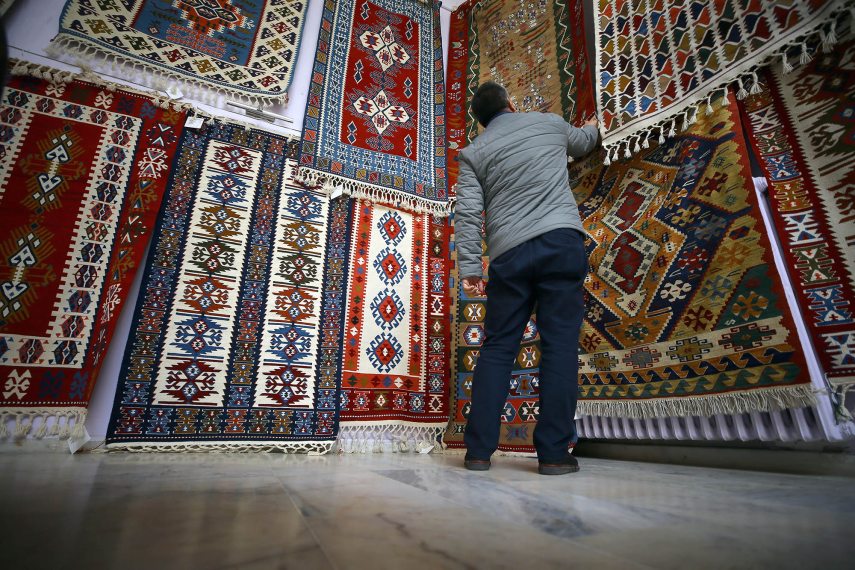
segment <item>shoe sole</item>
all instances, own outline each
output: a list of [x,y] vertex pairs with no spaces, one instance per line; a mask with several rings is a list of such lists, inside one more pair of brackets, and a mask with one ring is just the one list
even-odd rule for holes
[[579,466],[563,465],[539,465],[538,470],[539,474],[544,475],[560,475],[574,473],[580,470]]
[[475,462],[465,461],[464,465],[467,470],[478,471],[486,471],[490,469],[490,463],[488,462],[479,461]]

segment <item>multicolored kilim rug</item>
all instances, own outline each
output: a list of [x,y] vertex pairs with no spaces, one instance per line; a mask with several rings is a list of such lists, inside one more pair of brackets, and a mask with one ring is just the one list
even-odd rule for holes
[[[539,339],[535,322],[531,319],[525,330],[509,383],[509,394],[502,416],[499,449],[504,452],[533,453],[533,433],[539,412],[538,389],[540,352]],[[486,297],[469,297],[460,287],[455,314],[455,340],[453,348],[456,352],[456,363],[452,371],[454,379],[452,385],[452,417],[443,440],[448,448],[464,448],[463,437],[470,406],[472,378],[481,345],[484,339],[484,321],[486,314]]]
[[27,435],[37,417],[43,420],[36,437],[46,436],[51,417],[51,432],[67,436],[72,422],[81,433],[88,401],[122,307],[147,244],[185,119],[184,112],[160,109],[149,97],[79,80],[67,73],[21,64],[12,73],[30,72],[49,79],[18,75],[5,88],[0,109],[0,308],[0,433],[4,433],[7,418],[17,418],[16,436]]
[[[478,126],[469,109],[469,103],[478,85],[490,79],[505,85],[518,110],[550,112],[560,115],[573,124],[579,124],[593,114],[595,109],[584,35],[584,19],[581,0],[551,0],[534,4],[518,0],[470,0],[457,8],[451,15],[447,77],[448,142],[450,151],[457,151],[477,135]],[[449,178],[456,182],[455,152],[450,152]]]
[[451,209],[446,184],[443,63],[437,8],[415,0],[326,0],[304,124],[300,160],[300,178],[309,183],[322,182],[328,191],[340,188],[354,197],[380,201],[404,209],[447,215]]
[[847,0],[721,0],[714,2],[695,0],[630,2],[623,0],[599,0],[595,21],[597,44],[598,109],[604,144],[611,160],[640,150],[644,140],[662,135],[672,136],[695,120],[699,110],[709,105],[713,97],[724,95],[729,84],[739,86],[739,96],[747,94],[746,87],[757,90],[757,77],[752,72],[771,61],[788,69],[798,60],[805,61],[809,56],[807,37],[814,36],[829,44],[834,41],[835,20],[847,4]]
[[589,240],[591,270],[586,285],[586,316],[581,338],[579,413],[583,415],[649,417],[727,414],[805,406],[814,402],[812,388],[757,203],[739,113],[733,101],[725,107],[717,105],[713,115],[702,115],[689,130],[628,160],[602,167],[595,157],[571,170],[571,182]]
[[[594,112],[594,101],[583,31],[582,2],[576,0],[540,2],[532,8],[527,3],[469,0],[452,13],[450,25],[446,99],[448,118],[449,184],[453,187],[457,177],[456,155],[478,134],[478,126],[469,109],[470,100],[480,82],[494,80],[505,84],[519,108],[557,113],[572,123],[581,122]],[[443,440],[450,449],[463,447],[463,431],[468,413],[471,378],[478,352],[483,339],[484,298],[469,298],[458,285],[456,268],[452,268],[454,284],[452,312],[455,318],[452,358],[452,419]],[[502,424],[500,450],[507,452],[533,452],[533,425],[538,414],[539,340],[533,320],[527,328],[516,362]]]
[[268,133],[214,121],[200,130],[186,130],[155,232],[135,314],[107,439],[109,448],[186,450],[203,449],[276,449],[325,452],[331,448],[336,436],[342,305],[346,274],[341,270],[348,237],[348,212],[341,200],[329,204],[323,193],[294,182],[296,142]]
[[[586,317],[580,341],[579,415],[650,417],[726,414],[809,405],[815,400],[772,256],[756,201],[737,109],[732,103],[709,116],[702,115],[690,130],[629,160],[602,166],[602,156],[595,155],[572,166],[571,180],[587,235],[591,269],[586,285]],[[539,354],[535,347],[535,329],[530,323],[510,383],[511,390],[502,425],[500,449],[508,451],[531,450],[532,434],[537,416],[536,376]],[[452,421],[444,440],[451,447],[461,447],[469,403],[469,386],[484,322],[484,300],[461,297],[458,318],[457,362]]]
[[347,265],[351,277],[347,298],[342,371],[341,424],[340,445],[344,451],[381,449],[384,442],[396,445],[415,445],[418,450],[433,445],[448,420],[449,320],[448,269],[448,234],[446,221],[425,214],[404,212],[358,200],[353,205],[352,251]]
[[778,228],[800,306],[827,378],[833,383],[855,384],[855,198],[855,115],[852,104],[855,93],[855,41],[849,39],[831,53],[817,55],[811,63],[788,75],[768,73],[762,79],[769,89],[744,101],[744,108],[750,122],[751,137],[769,184],[772,216]]
[[141,65],[146,73],[129,78],[143,83],[152,81],[155,73],[170,80],[188,83],[190,88],[203,87],[231,96],[266,104],[285,102],[297,57],[307,5],[307,0],[87,0],[68,0],[61,17],[59,34],[53,41],[53,48],[58,56],[67,57],[69,53],[87,57],[93,52],[134,67]]

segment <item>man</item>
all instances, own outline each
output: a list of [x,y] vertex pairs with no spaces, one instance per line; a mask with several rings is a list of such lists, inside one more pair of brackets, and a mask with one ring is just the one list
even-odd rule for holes
[[498,446],[501,413],[508,394],[511,371],[527,321],[535,305],[542,350],[540,368],[540,415],[533,435],[541,474],[557,475],[578,471],[578,461],[567,451],[576,434],[574,418],[578,388],[578,340],[583,312],[583,281],[588,268],[580,217],[569,187],[567,155],[578,158],[592,151],[598,140],[597,120],[589,119],[582,128],[573,127],[555,114],[517,113],[504,87],[492,81],[480,85],[472,100],[472,111],[485,130],[460,154],[455,227],[459,269],[464,291],[471,296],[483,291],[481,252],[482,210],[486,215],[487,252],[490,256],[485,335],[473,378],[471,407],[464,439],[467,449],[464,465],[469,470],[488,470],[491,456]]

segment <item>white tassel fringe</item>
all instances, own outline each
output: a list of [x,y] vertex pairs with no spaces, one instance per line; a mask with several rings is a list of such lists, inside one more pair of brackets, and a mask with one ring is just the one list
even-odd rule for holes
[[339,451],[345,453],[413,452],[428,453],[439,446],[439,438],[445,430],[445,425],[439,426],[422,426],[391,424],[383,425],[351,425],[347,423],[341,423],[339,429],[339,433],[337,442]]

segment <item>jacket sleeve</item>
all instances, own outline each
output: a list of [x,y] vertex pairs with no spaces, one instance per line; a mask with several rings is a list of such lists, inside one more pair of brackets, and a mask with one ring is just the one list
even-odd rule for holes
[[579,128],[565,123],[568,135],[568,145],[567,149],[568,155],[574,158],[579,158],[586,155],[592,151],[596,145],[599,134],[597,127],[589,125]]
[[482,243],[481,232],[484,203],[483,191],[472,167],[462,153],[458,157],[460,165],[457,186],[457,199],[455,209],[455,238],[458,257],[459,274],[461,279],[469,277],[482,277]]

